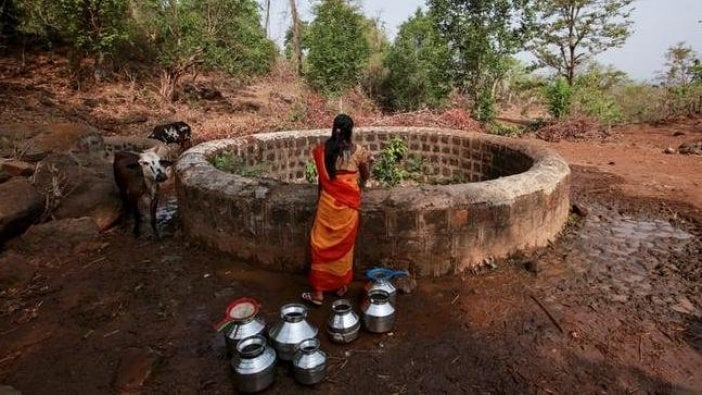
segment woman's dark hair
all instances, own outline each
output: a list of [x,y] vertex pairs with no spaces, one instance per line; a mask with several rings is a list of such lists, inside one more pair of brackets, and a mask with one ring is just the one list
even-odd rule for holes
[[331,179],[334,179],[336,174],[336,164],[337,158],[341,155],[343,151],[349,148],[351,144],[351,137],[354,124],[352,118],[345,114],[339,114],[334,119],[331,137],[325,142],[325,166],[328,174]]

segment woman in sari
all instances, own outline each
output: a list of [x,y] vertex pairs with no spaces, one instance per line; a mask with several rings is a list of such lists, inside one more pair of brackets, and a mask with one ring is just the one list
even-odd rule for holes
[[353,277],[352,272],[354,249],[359,223],[359,212],[361,200],[361,188],[369,177],[370,151],[352,142],[353,121],[348,115],[340,114],[334,120],[331,137],[323,144],[316,146],[313,150],[313,156],[318,175],[319,192],[316,214],[310,237],[311,249],[311,265],[309,280],[312,291],[303,293],[302,298],[306,301],[318,306],[322,304],[325,292],[335,292],[337,296],[344,296]]

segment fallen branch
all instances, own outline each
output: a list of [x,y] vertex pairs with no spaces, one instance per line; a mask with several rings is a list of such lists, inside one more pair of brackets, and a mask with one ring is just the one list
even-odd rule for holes
[[559,323],[542,303],[532,295],[530,295],[530,297],[545,313],[551,321],[559,330],[563,335],[565,332]]

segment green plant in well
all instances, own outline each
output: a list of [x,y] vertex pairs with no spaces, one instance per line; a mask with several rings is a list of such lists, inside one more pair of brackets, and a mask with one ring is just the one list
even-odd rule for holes
[[373,175],[383,186],[394,186],[399,184],[409,176],[408,172],[402,167],[402,162],[408,151],[407,143],[402,139],[398,137],[393,137],[387,145],[383,149],[380,155],[380,159],[373,165]]
[[313,184],[317,183],[318,174],[316,168],[314,161],[310,160],[308,160],[305,165],[305,178],[308,183]]
[[233,152],[229,151],[222,151],[211,158],[210,161],[216,169],[246,177],[260,177],[271,171],[270,170],[270,164],[265,161],[260,162],[252,166],[248,166],[240,156]]

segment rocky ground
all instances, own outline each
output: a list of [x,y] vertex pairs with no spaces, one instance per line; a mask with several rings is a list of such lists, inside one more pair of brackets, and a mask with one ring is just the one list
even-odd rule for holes
[[[547,142],[525,137],[559,151],[573,167],[573,198],[578,207],[557,243],[533,254],[499,262],[494,270],[442,278],[420,278],[414,292],[399,297],[396,331],[385,335],[364,334],[349,346],[335,346],[322,336],[322,348],[330,354],[327,378],[311,391],[322,393],[650,393],[701,394],[702,388],[702,157],[678,153],[677,147],[702,139],[702,124],[694,119],[654,126],[638,125],[616,128],[604,138]],[[222,337],[213,328],[230,300],[247,294],[263,301],[263,317],[272,324],[282,304],[297,300],[306,286],[305,276],[265,272],[189,243],[177,230],[177,202],[168,189],[159,214],[164,240],[135,239],[118,222],[119,206],[112,179],[107,146],[131,144],[134,140],[111,140],[111,135],[139,135],[154,123],[181,115],[184,102],[162,113],[153,112],[137,96],[135,108],[108,110],[118,100],[114,92],[67,93],[56,85],[58,76],[43,84],[32,74],[0,84],[12,88],[0,96],[0,238],[7,241],[0,253],[0,393],[232,393],[233,386]],[[268,112],[251,108],[242,115],[230,109],[189,109],[183,117],[219,136],[212,119],[226,126],[265,117]],[[311,390],[295,384],[288,367],[280,365],[271,393],[303,393]],[[329,303],[310,312],[310,319],[322,328],[329,313]],[[255,100],[221,88],[229,104]],[[360,295],[361,277],[352,286],[352,298]],[[269,103],[286,103],[279,97]]]

